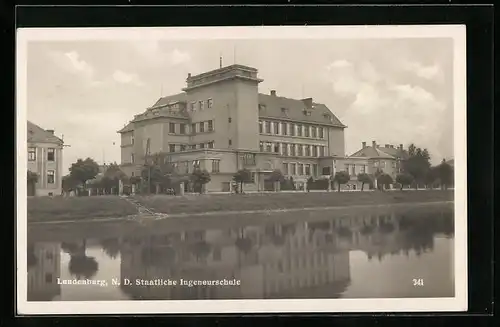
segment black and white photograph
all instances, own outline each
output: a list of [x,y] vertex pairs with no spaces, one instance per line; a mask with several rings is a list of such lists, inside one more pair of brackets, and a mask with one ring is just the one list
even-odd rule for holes
[[466,54],[465,26],[456,25],[380,26],[322,26],[139,28],[34,28],[17,30],[16,96],[17,164],[17,303],[19,314],[225,313],[330,312],[426,312],[467,310]]

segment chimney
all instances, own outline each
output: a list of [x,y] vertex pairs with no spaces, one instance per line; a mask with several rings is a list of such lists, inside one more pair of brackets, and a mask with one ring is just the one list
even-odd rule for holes
[[376,145],[376,141],[372,141],[372,147],[375,148],[376,148],[377,144]]
[[301,100],[303,101],[302,102],[305,104],[307,109],[312,109],[313,105],[312,107],[312,103],[313,99],[311,98],[305,98]]
[[366,142],[362,142],[362,148],[366,148]]
[[54,130],[45,130],[48,132],[53,135],[54,135]]
[[400,150],[403,150],[403,144],[400,144],[399,147]]
[[188,78],[187,76],[188,79],[191,78],[191,73],[188,73]]
[[276,96],[276,90],[271,90],[270,93],[271,96]]

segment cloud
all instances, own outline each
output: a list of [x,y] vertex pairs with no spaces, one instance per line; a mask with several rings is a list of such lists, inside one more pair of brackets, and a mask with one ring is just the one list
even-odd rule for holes
[[431,80],[436,80],[440,81],[443,76],[442,71],[437,64],[426,66],[418,62],[406,62],[402,64],[402,69],[412,72],[418,76],[424,79]]
[[341,68],[351,67],[352,65],[353,64],[346,60],[337,60],[327,66],[329,70],[330,69]]
[[146,64],[153,66],[174,65],[178,65],[186,63],[191,61],[191,56],[189,52],[180,50],[176,48],[171,51],[166,51],[162,49],[160,41],[154,40],[145,40],[147,41],[135,42],[133,43],[133,47],[138,55],[143,59]]
[[113,80],[119,83],[124,84],[131,84],[135,85],[140,86],[144,85],[137,75],[135,74],[127,73],[123,71],[119,70],[116,70],[113,74],[112,76]]
[[177,49],[175,49],[169,54],[170,61],[173,65],[177,65],[189,62],[191,59],[191,57],[189,53],[188,52],[184,52]]
[[79,53],[75,51],[71,51],[69,52],[50,52],[49,55],[57,65],[67,72],[78,75],[90,81],[94,77],[95,71],[93,66],[84,60],[81,59]]

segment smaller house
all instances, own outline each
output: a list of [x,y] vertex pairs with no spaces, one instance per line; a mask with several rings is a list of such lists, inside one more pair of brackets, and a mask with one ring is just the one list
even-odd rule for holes
[[55,135],[53,130],[46,130],[27,120],[27,146],[28,174],[28,196],[43,196],[60,195],[62,191],[62,164],[63,160],[62,156],[63,144],[63,140]]

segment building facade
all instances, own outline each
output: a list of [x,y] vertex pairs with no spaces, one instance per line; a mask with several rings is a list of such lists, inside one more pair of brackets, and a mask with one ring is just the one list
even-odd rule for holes
[[36,183],[32,184],[28,180],[28,196],[37,196],[60,195],[62,191],[62,160],[63,140],[55,135],[53,130],[45,130],[29,121],[27,123],[28,130],[27,141],[28,154],[27,152],[28,162],[28,170],[37,175],[37,179]]
[[304,183],[309,176],[318,177],[324,172],[335,173],[337,160],[345,159],[344,130],[346,126],[323,104],[315,102],[312,98],[292,99],[278,96],[274,90],[267,94],[259,93],[258,86],[263,80],[258,77],[257,69],[241,65],[232,65],[194,76],[189,74],[182,93],[160,98],[154,105],[138,115],[120,131],[121,137],[121,168],[129,177],[139,175],[147,154],[169,153],[169,160],[182,172],[189,173],[197,167],[210,171],[211,180],[206,186],[207,191],[230,191],[232,176],[239,170],[245,168],[252,172],[253,183],[245,186],[246,190],[266,190],[270,185],[265,181],[273,170],[279,169],[284,175],[292,177],[296,183]]

